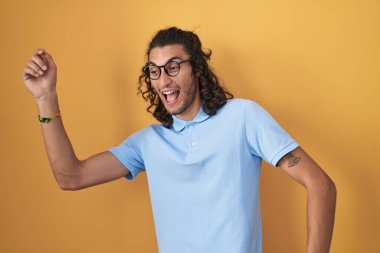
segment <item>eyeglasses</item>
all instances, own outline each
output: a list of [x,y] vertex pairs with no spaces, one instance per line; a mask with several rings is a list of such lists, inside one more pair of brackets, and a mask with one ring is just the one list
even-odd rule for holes
[[145,67],[145,74],[152,80],[158,80],[161,74],[161,68],[164,68],[165,73],[170,76],[172,77],[178,75],[180,71],[180,65],[183,63],[188,62],[191,60],[189,59],[181,61],[180,62],[172,60],[168,62],[164,65],[160,66],[154,65],[156,64],[151,63]]

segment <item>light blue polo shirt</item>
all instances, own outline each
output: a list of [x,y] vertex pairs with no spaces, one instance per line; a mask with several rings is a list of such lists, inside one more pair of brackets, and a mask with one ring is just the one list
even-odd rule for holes
[[265,109],[255,102],[244,99],[231,99],[215,115],[209,116],[201,108],[194,120],[187,122],[173,116],[173,126],[169,129],[159,125],[152,125],[135,133],[118,146],[109,149],[131,173],[126,178],[133,179],[140,171],[145,171],[147,175],[159,251],[161,253],[262,253],[262,234],[259,192],[259,181],[262,158],[274,166],[286,154],[299,146]]

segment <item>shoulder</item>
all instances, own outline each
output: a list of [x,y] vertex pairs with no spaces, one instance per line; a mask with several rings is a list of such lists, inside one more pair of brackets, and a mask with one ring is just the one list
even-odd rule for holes
[[259,110],[263,108],[256,102],[252,100],[248,99],[238,98],[233,98],[235,99],[230,99],[226,101],[228,102],[224,105],[225,109],[230,110],[236,111],[255,110]]
[[140,145],[146,141],[149,140],[152,135],[155,135],[158,131],[162,131],[163,126],[158,124],[153,124],[137,131],[130,135],[127,139],[127,141]]
[[214,118],[214,120],[220,120],[224,122],[229,122],[233,125],[239,124],[239,122],[244,123],[247,119],[254,119],[259,117],[257,115],[263,110],[259,104],[252,100],[240,98],[235,98],[227,100],[225,105],[219,109],[217,113]]
[[265,124],[268,122],[272,122],[273,118],[271,114],[262,106],[258,102],[248,99],[237,98],[237,99],[230,99],[226,105],[226,111],[229,111],[229,116],[233,117],[239,115],[238,117],[244,122],[251,122],[255,124]]

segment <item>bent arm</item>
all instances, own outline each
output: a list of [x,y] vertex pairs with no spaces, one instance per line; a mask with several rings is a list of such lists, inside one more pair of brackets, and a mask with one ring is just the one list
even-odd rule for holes
[[[51,167],[56,180],[61,188],[67,190],[74,190],[83,188],[110,181],[124,176],[129,172],[118,160],[115,156],[109,152],[104,152],[91,157],[83,161],[79,161],[75,154],[69,139],[65,131],[61,118],[56,118],[49,123],[41,123],[42,131],[46,149]],[[36,49],[27,64],[22,73],[22,78],[25,85],[28,90],[34,97],[41,117],[45,118],[50,117],[59,112],[58,98],[56,92],[57,68],[52,56],[43,49]]]
[[[63,123],[61,118],[57,118],[49,123],[41,123],[42,132],[47,153],[52,170],[56,180],[60,187],[65,190],[76,190],[111,181],[122,177],[130,173],[119,161],[113,154],[107,151],[93,156],[85,160],[79,160],[76,156],[68,136],[64,128]],[[41,117],[48,117],[58,112],[59,108],[57,94],[54,92],[35,100],[36,101]]]
[[306,253],[325,253],[329,252],[333,231],[335,213],[336,197],[336,188],[334,183],[328,176],[306,152],[300,147],[299,147],[294,150],[283,157],[279,162],[279,167],[285,171],[288,175],[307,189],[307,246]]

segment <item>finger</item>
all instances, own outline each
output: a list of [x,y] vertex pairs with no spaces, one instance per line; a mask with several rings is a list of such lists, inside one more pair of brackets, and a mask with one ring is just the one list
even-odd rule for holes
[[47,67],[51,67],[55,68],[56,66],[52,57],[47,51],[41,48],[37,49],[36,48],[35,54],[36,54],[41,57],[42,57],[43,60],[47,63]]
[[41,75],[39,74],[35,71],[29,67],[27,67],[29,66],[25,67],[31,71],[29,72],[33,74],[33,76],[38,77]]
[[35,72],[36,73],[40,75],[44,74],[43,73],[43,72],[39,67],[34,61],[29,61],[27,65],[30,69],[34,70]]
[[35,55],[40,55],[44,53],[45,51],[45,50],[41,48],[37,48],[33,53]]
[[40,57],[36,55],[34,55],[32,56],[32,60],[40,69],[40,70],[44,71],[47,70],[46,62]]
[[27,67],[23,70],[22,77],[25,80],[31,79],[35,77],[36,77],[40,76],[33,70],[28,67]]

